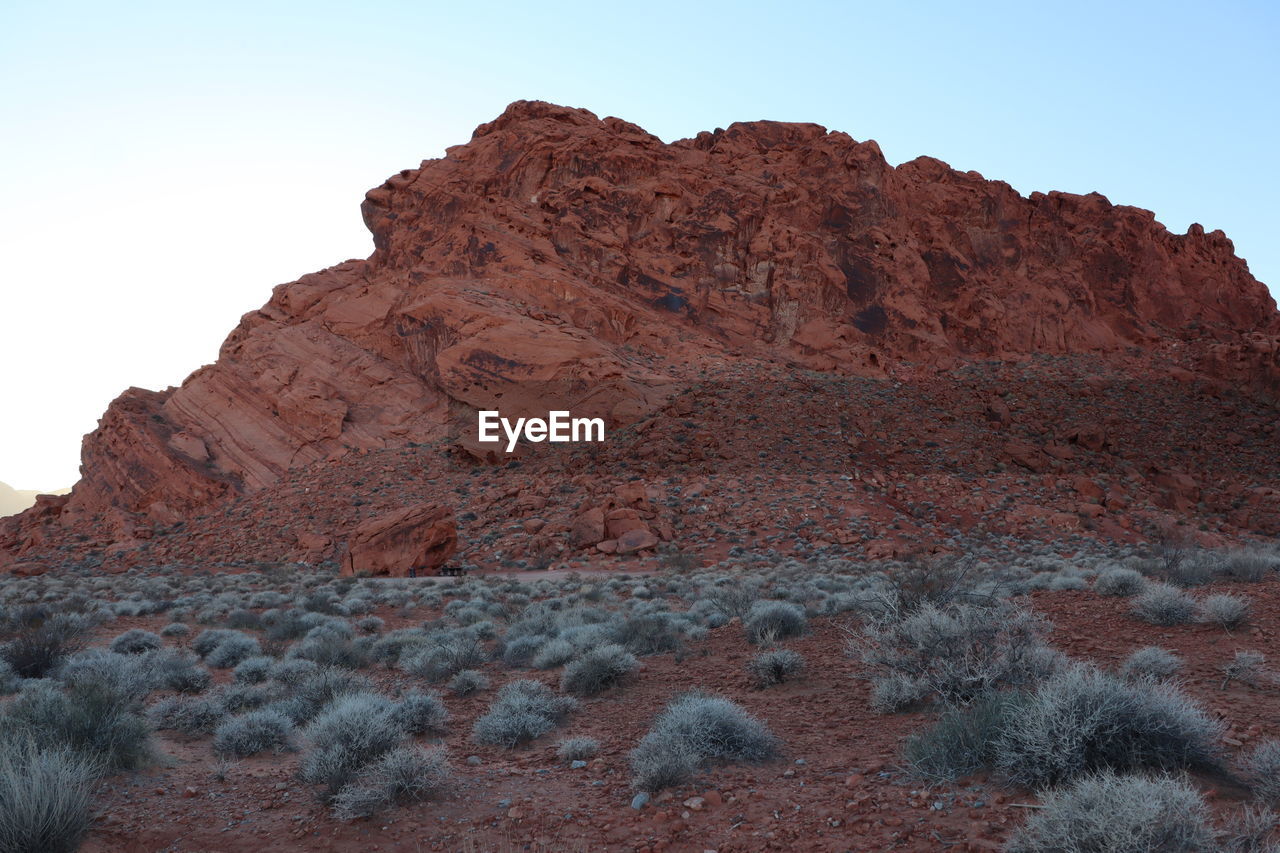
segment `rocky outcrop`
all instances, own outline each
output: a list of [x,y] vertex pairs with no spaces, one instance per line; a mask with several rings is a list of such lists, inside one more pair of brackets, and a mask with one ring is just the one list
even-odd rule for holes
[[398,577],[435,575],[457,548],[456,525],[451,510],[431,503],[405,508],[364,522],[352,532],[342,563],[342,573],[346,575],[386,575]]
[[[83,446],[82,480],[56,513],[41,507],[0,523],[0,554],[12,561],[60,527],[73,527],[103,544],[131,540],[144,530],[277,482],[289,471],[356,453],[451,437],[482,407],[529,413],[558,407],[605,417],[614,425],[635,422],[671,397],[673,377],[703,359],[753,355],[813,370],[878,377],[905,370],[946,369],[968,360],[1085,352],[1120,361],[1129,347],[1172,347],[1195,356],[1193,368],[1230,381],[1275,390],[1279,385],[1276,305],[1220,232],[1170,233],[1146,210],[1110,204],[1102,195],[1018,194],[1009,186],[925,157],[892,168],[875,144],[809,124],[746,122],[669,144],[624,121],[539,102],[518,102],[444,157],[401,172],[367,194],[361,210],[374,239],[375,253],[279,286],[265,306],[244,316],[211,364],[164,393],[130,389],[112,404]],[[574,537],[623,537],[616,519],[582,518]],[[1048,465],[1041,449],[1018,447],[1011,456],[1034,471]]]

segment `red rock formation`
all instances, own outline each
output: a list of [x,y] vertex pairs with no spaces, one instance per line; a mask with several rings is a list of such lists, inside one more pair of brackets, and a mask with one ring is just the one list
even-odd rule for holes
[[451,510],[434,504],[423,504],[410,507],[372,519],[360,525],[353,532],[342,560],[342,571],[344,575],[368,574],[398,577],[434,575],[457,549],[456,527]]
[[[369,192],[361,208],[376,247],[370,259],[343,263],[276,288],[267,305],[244,316],[213,363],[161,394],[132,388],[113,403],[83,447],[82,479],[63,506],[37,508],[0,524],[0,553],[12,560],[69,525],[105,540],[131,540],[150,524],[169,524],[201,507],[269,486],[290,470],[351,453],[443,438],[478,407],[536,410],[556,405],[626,424],[651,411],[670,395],[669,367],[724,353],[774,358],[810,369],[881,377],[905,364],[946,368],[965,359],[1092,352],[1119,359],[1127,346],[1181,346],[1197,354],[1199,368],[1231,381],[1280,388],[1280,319],[1274,302],[1219,231],[1170,234],[1147,210],[1113,205],[1100,195],[1019,194],[1006,185],[925,157],[891,168],[877,146],[815,125],[750,122],[668,144],[625,121],[539,102],[518,102],[444,157],[404,171]],[[1014,459],[1037,471],[1046,449],[1017,447]],[[591,516],[573,535],[590,540],[601,525]]]

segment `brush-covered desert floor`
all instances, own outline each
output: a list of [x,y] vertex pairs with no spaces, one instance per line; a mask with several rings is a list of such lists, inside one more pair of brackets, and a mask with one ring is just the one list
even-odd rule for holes
[[[41,751],[20,779],[0,765],[0,848],[103,851],[389,850],[1266,850],[1275,821],[1268,808],[1280,792],[1280,688],[1269,667],[1276,660],[1280,553],[1256,547],[1217,550],[1094,545],[1070,552],[1006,543],[921,562],[796,558],[738,548],[720,564],[699,567],[650,558],[611,573],[531,572],[422,579],[342,578],[330,567],[223,567],[223,571],[52,574],[1,581],[0,733]],[[61,792],[38,828],[22,818],[18,795],[48,796],[42,785]],[[39,829],[43,846],[21,846],[20,832]]]

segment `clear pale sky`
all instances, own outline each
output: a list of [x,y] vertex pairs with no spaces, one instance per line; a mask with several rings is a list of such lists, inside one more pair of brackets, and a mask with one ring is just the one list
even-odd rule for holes
[[210,360],[241,314],[262,305],[274,284],[372,250],[357,208],[365,190],[459,142],[517,98],[549,100],[623,117],[669,141],[744,119],[808,120],[879,142],[893,164],[927,154],[1008,182],[1019,190],[1100,191],[1115,202],[1147,207],[1179,234],[1193,221],[1225,230],[1258,279],[1279,286],[1280,4],[1267,2],[873,3],[642,2],[638,3],[221,2],[208,4],[5,0],[0,5],[0,397],[0,480],[19,488],[56,488],[76,480],[80,441],[112,398],[129,385],[163,389]]

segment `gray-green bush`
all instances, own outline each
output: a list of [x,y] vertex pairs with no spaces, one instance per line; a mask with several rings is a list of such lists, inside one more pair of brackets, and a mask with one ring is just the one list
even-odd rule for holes
[[406,746],[391,750],[360,772],[358,779],[342,787],[333,800],[332,805],[335,815],[341,819],[352,819],[371,816],[394,805],[420,801],[436,793],[446,785],[450,777],[447,755],[444,749]]
[[1183,660],[1168,650],[1154,646],[1148,646],[1137,650],[1130,654],[1121,665],[1120,674],[1127,678],[1146,678],[1156,680],[1164,680],[1174,677],[1183,667]]
[[338,696],[306,727],[305,736],[310,745],[301,762],[300,775],[304,782],[324,786],[328,797],[334,796],[355,777],[360,770],[398,746],[405,738],[406,732],[395,714],[395,706],[390,700],[376,694],[362,693]]
[[1098,670],[1078,665],[1063,669],[1035,687],[1024,704],[1007,720],[998,745],[998,766],[1011,781],[1031,789],[1060,784],[1100,770],[1128,771],[1151,770],[1213,769],[1221,766],[1218,742],[1224,728],[1169,682],[1126,682]]
[[926,600],[911,610],[890,605],[878,614],[869,614],[850,642],[850,650],[868,666],[873,686],[873,708],[884,711],[897,710],[932,696],[948,704],[963,704],[992,690],[1029,685],[1054,670],[1060,658],[1044,641],[1050,625],[1032,612],[1005,601],[976,603],[954,600],[938,605]]
[[1148,584],[1143,591],[1132,599],[1131,611],[1138,618],[1153,625],[1166,626],[1185,624],[1192,621],[1196,612],[1196,603],[1194,598],[1176,587],[1165,583],[1156,582]]
[[268,750],[282,751],[292,749],[291,737],[294,727],[293,721],[275,710],[265,709],[250,712],[223,720],[214,731],[213,749],[218,754],[242,758]]
[[511,748],[531,741],[555,728],[578,705],[573,698],[558,696],[544,683],[533,680],[520,680],[508,683],[499,690],[487,713],[476,720],[472,732],[472,739],[478,743]]
[[457,672],[449,682],[448,687],[453,694],[459,696],[468,696],[489,687],[489,679],[481,671],[468,669]]
[[560,760],[568,762],[575,761],[584,761],[595,757],[599,751],[599,743],[596,739],[588,737],[574,737],[561,740],[557,749],[557,756]]
[[1219,626],[1227,631],[1242,626],[1248,621],[1250,612],[1250,601],[1246,597],[1224,594],[1212,594],[1199,601],[1197,617],[1199,621]]
[[207,735],[212,733],[227,715],[227,711],[215,697],[183,696],[181,697],[167,697],[158,701],[147,710],[147,717],[156,729],[177,731],[187,735]]
[[1118,567],[1114,567],[1100,572],[1095,580],[1093,588],[1099,594],[1109,596],[1131,596],[1142,591],[1147,582],[1141,573],[1133,569]]
[[562,690],[580,696],[592,696],[623,683],[638,667],[638,660],[621,645],[609,644],[587,651],[565,667],[562,679]]
[[42,747],[29,739],[8,735],[0,738],[0,849],[8,853],[70,853],[78,849],[90,826],[92,815],[92,799],[97,766],[85,756],[64,747]]
[[1208,821],[1207,809],[1199,793],[1185,781],[1169,777],[1144,777],[1101,772],[1081,777],[1065,788],[1048,791],[1042,798],[1042,808],[1034,812],[1005,848],[1008,853],[1113,853],[1210,853],[1218,849]]
[[110,644],[110,650],[115,653],[132,655],[143,654],[160,649],[163,644],[163,639],[158,635],[152,632],[140,629],[131,629],[115,637]]
[[1256,797],[1263,802],[1270,804],[1280,803],[1280,740],[1268,739],[1257,744],[1245,760],[1245,768],[1249,782]]
[[757,601],[751,607],[743,623],[749,640],[751,643],[773,642],[804,635],[808,630],[808,623],[803,609],[791,603],[780,601]]
[[432,734],[442,734],[445,730],[450,715],[439,693],[432,691],[411,690],[396,702],[392,715],[408,733],[413,735]]
[[152,758],[147,722],[138,714],[134,703],[98,683],[73,684],[63,691],[42,680],[25,689],[0,711],[0,731],[29,738],[41,749],[54,750],[65,748],[75,751],[106,772],[137,768]]
[[643,791],[653,791],[685,783],[698,767],[709,761],[752,762],[769,760],[778,754],[781,744],[766,725],[749,714],[740,706],[724,698],[699,692],[683,694],[669,704],[630,755],[634,786]]
[[968,705],[946,708],[931,727],[909,737],[904,748],[904,756],[918,775],[931,780],[953,780],[993,766],[997,763],[1000,740],[1011,718],[1019,712],[1028,699],[1022,690],[984,693]]
[[747,670],[756,686],[763,688],[779,684],[800,673],[804,667],[804,659],[799,653],[789,649],[771,649],[755,655],[747,664]]

